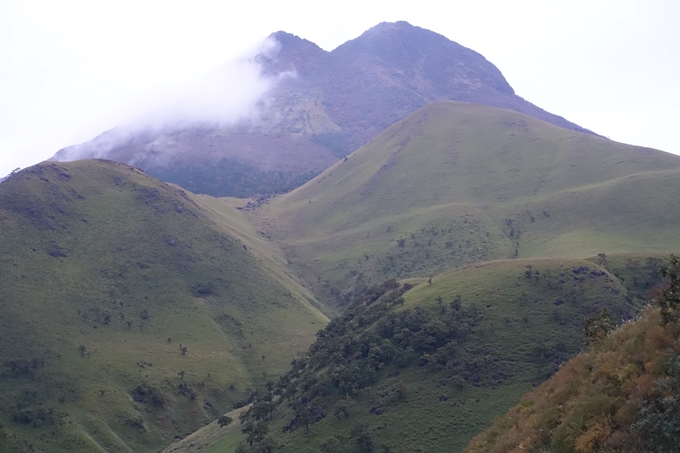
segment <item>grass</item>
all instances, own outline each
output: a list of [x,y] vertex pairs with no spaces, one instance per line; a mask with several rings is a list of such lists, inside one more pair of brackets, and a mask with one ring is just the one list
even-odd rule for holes
[[311,295],[284,271],[275,247],[260,240],[247,225],[238,211],[213,199],[207,204],[203,199],[159,182],[130,167],[103,161],[83,161],[66,164],[42,164],[22,171],[0,186],[0,285],[3,289],[0,356],[1,373],[0,420],[11,441],[7,449],[27,445],[52,451],[148,451],[162,448],[177,436],[184,437],[246,399],[251,388],[286,370],[291,359],[303,352],[326,321]]
[[402,278],[433,275],[455,267],[493,259],[567,256],[582,259],[601,252],[610,253],[669,249],[680,241],[677,224],[680,202],[672,195],[680,189],[680,158],[657,150],[631,146],[553,126],[516,112],[484,106],[449,102],[432,103],[401,121],[305,185],[276,199],[251,217],[255,224],[264,225],[286,252],[293,266],[302,274],[318,296],[333,306],[341,306],[369,285],[391,277]]
[[[672,451],[677,443],[677,416],[671,411],[658,413],[660,401],[672,401],[677,398],[677,388],[667,385],[677,383],[677,367],[674,374],[668,367],[669,359],[677,361],[678,339],[678,325],[674,323],[661,327],[658,310],[648,309],[637,321],[626,324],[570,361],[552,378],[524,397],[520,403],[503,416],[495,420],[490,427],[471,441],[464,451],[501,453],[520,450],[565,452],[624,451],[634,452],[651,451]],[[644,427],[635,425],[645,423]]]
[[[436,318],[458,295],[466,307],[476,306],[482,318],[461,341],[458,360],[481,368],[479,382],[444,369],[429,370],[414,362],[402,370],[391,364],[377,370],[376,381],[356,395],[350,418],[339,420],[331,415],[339,395],[326,395],[319,401],[328,416],[305,431],[282,435],[281,429],[293,416],[284,403],[277,409],[269,430],[285,452],[313,452],[330,436],[352,444],[351,427],[364,423],[377,448],[384,444],[392,451],[460,452],[466,442],[581,350],[583,318],[606,306],[618,321],[634,317],[654,283],[661,258],[678,244],[680,160],[675,156],[561,129],[508,110],[450,102],[431,104],[406,118],[305,185],[253,211],[239,209],[246,201],[195,195],[160,182],[131,167],[103,161],[41,164],[16,174],[0,185],[0,380],[3,390],[0,395],[1,451],[157,451],[207,425],[167,451],[229,451],[244,439],[236,423],[220,430],[209,424],[222,414],[247,402],[251,391],[287,372],[292,359],[303,355],[327,320],[322,311],[338,311],[372,285],[394,277],[416,285],[392,311],[422,308]],[[395,396],[396,379],[406,386],[405,398]],[[353,332],[370,339],[372,324]],[[380,416],[369,411],[378,404],[385,410]]]
[[[644,303],[637,297],[636,286],[644,287],[643,278],[659,268],[656,255],[628,254],[586,260],[559,258],[504,260],[476,264],[435,276],[429,284],[425,278],[409,280],[415,287],[404,294],[404,304],[392,310],[406,310],[421,306],[437,317],[441,309],[436,298],[442,297],[444,307],[458,295],[466,306],[477,305],[483,318],[469,335],[459,342],[460,354],[458,360],[471,361],[488,356],[491,369],[480,372],[481,382],[457,380],[451,371],[444,369],[433,371],[418,366],[417,360],[404,369],[389,365],[379,370],[377,380],[354,397],[355,404],[347,419],[333,417],[333,408],[340,395],[320,398],[316,403],[325,408],[326,417],[311,426],[308,434],[302,427],[291,434],[282,434],[282,427],[289,423],[293,415],[285,403],[280,406],[269,425],[270,431],[283,452],[316,452],[325,440],[335,437],[352,446],[351,428],[359,423],[367,425],[377,452],[384,443],[393,452],[461,452],[469,439],[518,402],[523,394],[555,373],[562,363],[582,350],[581,335],[584,317],[594,315],[598,307],[607,307],[617,320],[630,319]],[[171,451],[178,453],[230,451],[246,439],[235,427],[216,436],[210,428],[195,433],[191,443],[201,448],[190,450],[186,442],[175,445]],[[394,390],[397,379],[406,386],[406,397],[400,399]],[[373,328],[369,326],[352,335],[358,339]],[[385,411],[380,415],[372,414],[370,409],[378,405]],[[620,274],[621,280],[613,275],[612,271]]]
[[[439,296],[446,303],[459,294],[465,303],[479,306],[484,319],[465,340],[471,359],[487,355],[496,358],[505,380],[457,387],[449,373],[412,366],[399,372],[410,396],[404,401],[378,396],[394,387],[393,368],[378,371],[377,382],[357,396],[351,418],[339,421],[330,415],[312,426],[309,433],[279,434],[292,415],[284,406],[275,415],[270,430],[285,451],[313,452],[330,436],[352,443],[351,426],[366,423],[377,448],[383,443],[393,451],[461,451],[469,439],[520,399],[520,395],[552,375],[563,361],[582,350],[581,335],[584,317],[594,315],[598,307],[607,307],[619,322],[635,315],[658,278],[659,261],[680,242],[676,225],[680,206],[674,197],[680,162],[676,156],[560,129],[514,112],[457,103],[434,103],[416,112],[305,185],[248,214],[250,221],[281,245],[286,257],[317,296],[339,309],[372,284],[394,277],[418,284],[404,296],[404,309],[422,307],[437,314]],[[241,435],[234,429],[204,445],[203,451],[222,451],[236,446]],[[386,412],[377,417],[368,410],[381,400]],[[332,398],[321,402],[329,415],[336,400]]]

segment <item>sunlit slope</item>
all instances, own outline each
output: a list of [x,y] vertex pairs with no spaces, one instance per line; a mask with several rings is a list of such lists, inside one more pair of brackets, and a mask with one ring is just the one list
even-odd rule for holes
[[378,278],[432,275],[450,267],[484,260],[517,257],[569,255],[582,258],[598,252],[658,249],[680,242],[680,231],[675,226],[680,218],[680,200],[674,195],[680,187],[680,157],[663,152],[628,145],[556,127],[516,112],[485,106],[441,101],[423,107],[305,185],[273,201],[261,215],[261,224],[281,240],[294,263],[330,282],[343,281],[346,289],[350,272]]
[[64,164],[41,164],[18,173],[0,186],[0,385],[0,422],[7,442],[0,442],[0,452],[24,445],[47,451],[151,451],[166,445],[176,436],[184,436],[243,401],[258,382],[284,371],[293,357],[305,350],[327,318],[314,306],[315,300],[284,270],[278,249],[256,237],[239,212],[225,204],[200,198],[160,182],[131,167],[104,161],[83,161]]
[[[593,315],[604,306],[620,321],[634,315],[643,303],[636,296],[643,288],[658,283],[658,268],[661,262],[657,255],[625,254],[587,260],[558,258],[507,260],[481,263],[435,276],[430,284],[424,279],[409,280],[415,287],[402,294],[403,304],[388,293],[368,306],[354,305],[329,325],[310,349],[301,372],[290,372],[287,381],[278,383],[284,389],[292,384],[298,388],[294,401],[281,400],[268,424],[270,434],[282,451],[299,453],[323,451],[321,445],[332,438],[348,452],[362,452],[352,428],[362,424],[372,441],[374,451],[408,452],[419,451],[451,453],[461,451],[470,438],[483,430],[495,418],[517,403],[522,394],[549,377],[568,359],[581,350],[584,317]],[[240,431],[244,426],[235,421],[232,426],[222,429],[211,425],[165,451],[174,453],[232,451],[240,442],[248,444]],[[325,415],[309,425],[309,433],[302,424],[292,431],[283,431],[283,426],[295,426],[291,404],[306,400],[310,407],[322,408]],[[334,414],[337,401],[347,398],[348,393],[353,402],[348,416]],[[347,387],[347,379],[357,379],[358,387]],[[342,371],[358,367],[354,377]],[[256,442],[248,452],[262,451]],[[408,323],[399,317],[411,312]],[[402,384],[401,396],[396,389]]]

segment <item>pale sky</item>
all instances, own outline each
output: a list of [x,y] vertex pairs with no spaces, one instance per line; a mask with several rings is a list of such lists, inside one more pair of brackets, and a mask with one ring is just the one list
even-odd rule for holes
[[131,0],[0,0],[0,176],[46,159],[65,146],[84,142],[148,109],[160,96],[199,78],[256,47],[270,33],[281,30],[298,35],[329,51],[380,22],[402,20],[441,34],[480,53],[499,68],[518,95],[547,110],[612,139],[680,154],[680,0],[553,0],[399,1],[347,0],[333,3],[301,0],[244,2],[204,0],[181,1]]

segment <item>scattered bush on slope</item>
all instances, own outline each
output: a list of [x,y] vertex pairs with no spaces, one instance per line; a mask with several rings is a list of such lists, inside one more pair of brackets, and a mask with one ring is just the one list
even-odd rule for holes
[[504,416],[496,420],[487,431],[476,437],[468,444],[466,452],[538,452],[549,451],[557,453],[626,452],[655,452],[662,453],[676,451],[680,440],[680,344],[680,325],[674,322],[677,296],[680,285],[680,262],[672,255],[670,262],[661,272],[669,281],[653,292],[655,302],[661,309],[647,308],[637,321],[627,323],[611,335],[593,343],[592,347],[564,365],[556,375],[533,392],[525,395],[521,403]]

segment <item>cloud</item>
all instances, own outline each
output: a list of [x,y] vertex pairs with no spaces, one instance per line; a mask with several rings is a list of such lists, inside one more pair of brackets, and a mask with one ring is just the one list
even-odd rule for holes
[[256,56],[261,55],[273,56],[278,51],[280,46],[278,42],[272,39],[267,39],[242,57],[225,64],[184,86],[177,88],[175,92],[167,94],[157,101],[150,112],[136,121],[143,126],[165,127],[176,126],[182,127],[192,123],[209,123],[227,127],[239,120],[257,117],[257,104],[264,94],[276,85],[280,78],[262,76],[262,69]]
[[268,103],[264,102],[265,95],[277,85],[284,78],[294,76],[294,73],[283,73],[273,76],[263,74],[262,61],[274,59],[280,48],[280,44],[274,39],[268,38],[238,57],[220,66],[200,77],[182,84],[146,93],[127,109],[126,119],[125,123],[114,129],[104,132],[92,141],[62,149],[54,156],[55,160],[68,161],[86,158],[106,158],[111,150],[134,139],[152,138],[161,134],[194,126],[204,126],[223,128],[239,123],[256,122],[260,120]]

